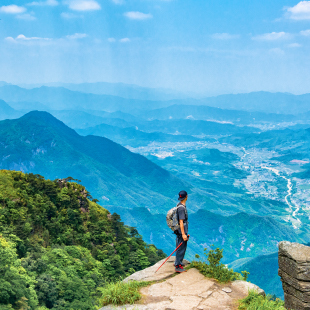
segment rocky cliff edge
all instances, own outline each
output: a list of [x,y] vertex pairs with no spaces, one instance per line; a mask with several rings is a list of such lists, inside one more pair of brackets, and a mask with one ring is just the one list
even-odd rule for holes
[[141,289],[142,298],[137,304],[120,306],[105,306],[99,310],[119,310],[123,309],[130,310],[225,310],[232,309],[236,310],[238,307],[238,300],[247,297],[249,289],[256,289],[261,295],[266,293],[257,286],[251,283],[244,281],[235,281],[224,284],[218,283],[216,280],[207,278],[198,272],[198,270],[193,268],[181,274],[176,274],[173,265],[175,258],[171,257],[163,267],[156,273],[155,272],[164,260],[163,260],[152,266],[141,271],[135,273],[124,280],[125,282],[133,280],[140,281],[154,281],[155,283],[147,287]]

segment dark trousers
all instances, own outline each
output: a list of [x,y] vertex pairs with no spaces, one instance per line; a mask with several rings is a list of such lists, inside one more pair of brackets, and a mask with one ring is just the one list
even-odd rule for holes
[[183,241],[182,235],[181,234],[177,234],[176,239],[176,247],[178,247],[182,241],[184,243],[180,246],[176,252],[175,266],[180,265],[182,262],[185,255],[185,254],[187,247],[187,241]]

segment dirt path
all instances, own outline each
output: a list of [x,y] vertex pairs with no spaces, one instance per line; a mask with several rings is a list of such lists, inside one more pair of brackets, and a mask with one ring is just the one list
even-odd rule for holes
[[181,274],[175,274],[173,265],[174,261],[174,256],[155,274],[155,272],[162,262],[159,262],[155,265],[132,275],[123,281],[137,280],[140,281],[156,281],[158,282],[140,290],[143,297],[136,305],[127,305],[118,307],[112,306],[105,306],[99,310],[118,310],[122,309],[131,310],[218,310],[238,309],[238,300],[248,296],[248,289],[257,289],[261,294],[265,293],[255,285],[244,281],[236,281],[224,284],[220,284],[216,280],[207,278],[200,274],[198,270],[193,268]]

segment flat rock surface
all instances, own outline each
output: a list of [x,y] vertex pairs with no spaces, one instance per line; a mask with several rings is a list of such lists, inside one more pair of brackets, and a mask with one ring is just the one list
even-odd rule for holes
[[[124,282],[127,282],[131,280],[140,281],[159,281],[165,279],[169,277],[173,274],[175,273],[174,266],[175,257],[173,256],[169,258],[169,259],[159,270],[159,271],[155,273],[155,272],[165,260],[165,258],[154,265],[143,270],[137,272],[124,279]],[[188,266],[189,262],[185,260],[184,259],[183,263]]]
[[232,309],[237,310],[238,306],[238,300],[247,297],[249,289],[256,289],[261,295],[265,292],[255,285],[244,281],[236,281],[224,284],[220,284],[216,280],[207,278],[200,274],[198,270],[193,268],[181,274],[175,274],[173,263],[174,263],[174,256],[154,275],[154,273],[163,261],[159,262],[155,265],[132,275],[123,281],[135,280],[142,281],[160,281],[149,286],[141,289],[142,299],[137,304],[120,306],[107,306],[100,309],[101,310],[156,310],[224,310]]
[[310,247],[297,243],[292,243],[287,241],[283,241],[279,243],[279,256],[284,256],[289,258],[292,259],[298,263],[310,263]]

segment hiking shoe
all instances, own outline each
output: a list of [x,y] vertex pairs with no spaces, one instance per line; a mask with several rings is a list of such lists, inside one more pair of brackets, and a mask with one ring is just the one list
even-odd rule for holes
[[186,270],[184,270],[182,265],[179,265],[175,267],[175,272],[179,273],[186,272]]

